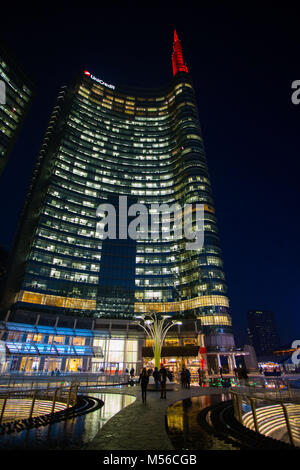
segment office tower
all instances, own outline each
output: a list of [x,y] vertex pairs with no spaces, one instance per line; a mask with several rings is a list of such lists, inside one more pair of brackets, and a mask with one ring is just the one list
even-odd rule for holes
[[4,48],[0,48],[0,174],[1,174],[10,154],[31,103],[33,91],[33,85],[20,68],[10,54],[7,53]]
[[[151,311],[178,317],[185,321],[197,318],[208,349],[225,351],[234,348],[234,343],[215,212],[192,79],[184,62],[180,42],[175,30],[172,60],[174,78],[162,88],[148,90],[108,83],[85,69],[73,84],[60,90],[39,155],[23,212],[22,219],[16,239],[15,257],[10,273],[4,306],[14,312],[30,312],[39,318],[45,315],[98,319],[133,320],[135,315]],[[119,196],[127,197],[128,206],[139,203],[151,208],[151,204],[204,204],[204,247],[199,251],[187,250],[185,238],[176,239],[173,231],[168,238],[164,237],[161,221],[155,238],[101,240],[97,235],[97,225],[100,219],[97,210],[100,204],[112,204],[119,215]],[[196,337],[200,330],[196,328]]]
[[277,330],[274,313],[270,311],[260,310],[251,310],[247,312],[248,326],[248,332],[251,343],[254,348],[257,355],[259,357],[270,355],[274,352],[273,351],[279,347],[279,336]]

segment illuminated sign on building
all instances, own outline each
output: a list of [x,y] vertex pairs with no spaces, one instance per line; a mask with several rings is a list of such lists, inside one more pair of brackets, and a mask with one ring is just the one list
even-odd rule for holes
[[115,89],[115,86],[111,84],[109,84],[98,78],[91,74],[87,71],[84,71],[84,75],[85,74],[88,76],[93,80],[111,89]]

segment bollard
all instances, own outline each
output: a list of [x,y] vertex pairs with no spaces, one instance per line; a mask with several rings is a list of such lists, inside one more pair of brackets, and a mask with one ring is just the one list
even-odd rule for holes
[[1,412],[0,421],[0,423],[1,425],[2,421],[3,418],[6,405],[6,403],[8,398],[7,395],[4,399]]
[[33,418],[32,417],[33,412],[36,399],[37,394],[37,390],[35,390],[33,396],[31,407],[29,415],[29,419]]
[[255,404],[256,400],[254,398],[250,398],[249,396],[253,418],[255,429],[256,432],[259,433],[259,427],[257,417]]
[[58,388],[56,388],[54,392],[52,404],[52,408],[51,413],[53,413],[55,409],[56,398],[58,390]]
[[236,398],[236,404],[237,408],[238,420],[242,425],[243,423],[241,409],[241,398],[237,393]]
[[286,380],[288,390],[288,394],[291,401],[292,399],[292,390],[290,385],[289,380]]
[[283,409],[285,419],[288,432],[291,445],[294,446],[295,446],[294,440],[293,437],[292,429],[290,423],[288,412],[286,405],[283,403],[281,403],[281,405]]
[[75,386],[75,400],[74,404],[76,405],[77,401],[78,390],[79,386],[77,383]]
[[73,385],[74,384],[71,384],[69,390],[67,402],[67,409],[69,408],[71,396]]

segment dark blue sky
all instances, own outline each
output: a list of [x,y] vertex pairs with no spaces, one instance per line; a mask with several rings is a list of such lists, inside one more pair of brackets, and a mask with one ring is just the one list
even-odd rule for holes
[[300,107],[291,103],[291,82],[300,78],[300,40],[297,10],[291,7],[273,8],[238,7],[161,8],[157,7],[107,8],[80,8],[64,7],[62,2],[59,8],[32,9],[27,5],[23,11],[13,8],[2,12],[0,35],[37,85],[35,100],[7,166],[0,180],[0,208],[1,224],[0,243],[8,248],[13,237],[18,216],[43,134],[59,87],[68,84],[79,71],[86,69],[109,83],[153,87],[166,83],[172,76],[171,58],[173,31],[175,25],[182,43],[184,57],[194,81],[219,225],[234,326],[238,342],[245,337],[247,309],[262,308],[274,311],[277,318],[282,344],[300,338],[299,299],[299,184],[299,133]]

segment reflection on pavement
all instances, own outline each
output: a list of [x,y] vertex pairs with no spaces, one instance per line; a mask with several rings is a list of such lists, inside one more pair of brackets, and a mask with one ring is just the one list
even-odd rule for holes
[[167,410],[167,429],[169,437],[172,442],[173,446],[177,449],[194,450],[198,449],[209,450],[228,450],[228,445],[205,432],[198,423],[198,415],[201,410],[210,406],[229,399],[228,394],[212,394],[189,398],[179,401],[172,405]]
[[70,420],[64,421],[43,427],[35,428],[17,433],[0,436],[0,448],[3,449],[55,449],[84,449],[92,440],[103,426],[111,417],[136,400],[135,396],[107,393],[90,393],[89,395],[104,401],[104,406],[96,411],[87,414]]

